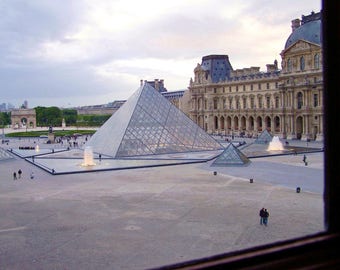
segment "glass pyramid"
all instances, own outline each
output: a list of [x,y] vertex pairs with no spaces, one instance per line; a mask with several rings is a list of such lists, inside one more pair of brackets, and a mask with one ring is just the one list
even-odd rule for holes
[[254,144],[270,144],[268,143],[272,141],[272,135],[265,129],[258,137],[254,142]]
[[227,147],[214,161],[211,165],[212,166],[223,166],[242,165],[248,165],[250,161],[244,154],[231,143],[227,146]]
[[216,141],[189,118],[166,99],[150,85],[146,83],[137,90],[115,114],[111,116],[97,132],[90,139],[85,146],[91,146],[94,152],[117,158],[123,157],[190,152],[195,151],[202,151],[223,149],[223,146]]

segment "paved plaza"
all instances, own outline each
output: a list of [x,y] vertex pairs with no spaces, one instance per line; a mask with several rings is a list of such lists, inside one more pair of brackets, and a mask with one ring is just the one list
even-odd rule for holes
[[[210,167],[211,161],[202,163],[146,168],[60,175],[52,175],[17,156],[4,154],[0,162],[0,269],[144,269],[148,269],[269,243],[317,233],[324,229],[323,178],[323,152],[307,153],[308,167],[302,161],[303,154],[253,158],[247,167]],[[270,214],[268,227],[260,225],[258,213],[261,207],[267,208]],[[1,146],[4,150],[16,147],[24,142],[15,140]],[[13,171],[23,170],[21,179],[13,180]],[[289,142],[309,147],[321,147],[307,142]],[[30,172],[34,172],[34,179],[30,179]],[[301,187],[301,193],[296,192],[297,187]]]

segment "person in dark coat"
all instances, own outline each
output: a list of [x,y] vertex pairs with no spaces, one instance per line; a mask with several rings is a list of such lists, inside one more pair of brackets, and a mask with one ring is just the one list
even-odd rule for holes
[[22,173],[21,169],[20,168],[18,171],[18,177],[20,180]]
[[266,227],[268,223],[269,213],[267,210],[268,209],[264,209],[264,215],[263,222]]
[[262,208],[259,213],[260,219],[260,225],[263,225],[264,224],[264,220],[265,210],[266,209]]

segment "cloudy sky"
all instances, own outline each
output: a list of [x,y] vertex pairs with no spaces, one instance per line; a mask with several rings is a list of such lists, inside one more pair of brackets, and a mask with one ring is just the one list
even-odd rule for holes
[[291,20],[321,9],[321,0],[289,0],[283,1],[261,0],[174,0],[168,1],[158,0],[57,0],[0,0],[0,84],[1,90],[0,103],[10,103],[18,107],[27,99],[29,107],[42,106],[52,106],[69,107],[87,105],[104,104],[115,100],[126,99],[138,88],[141,80],[164,79],[166,88],[170,91],[186,89],[193,74],[193,70],[202,57],[211,54],[227,54],[234,69],[259,65],[264,72],[266,63],[273,63],[276,58],[280,62],[280,53],[291,31]]

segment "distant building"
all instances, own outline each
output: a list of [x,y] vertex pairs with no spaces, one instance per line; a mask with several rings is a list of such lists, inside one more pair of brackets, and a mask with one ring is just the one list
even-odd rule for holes
[[215,55],[203,56],[201,64],[197,64],[194,70],[194,79],[190,79],[190,84],[181,101],[181,109],[202,128],[211,134],[256,136],[264,130],[268,130],[271,134],[290,139],[313,140],[323,141],[323,88],[321,30],[321,13],[313,13],[309,15],[292,21],[292,32],[288,38],[281,53],[281,70],[279,69],[277,61],[267,65],[267,70],[263,72],[259,67],[252,67],[233,70],[227,55]]
[[185,91],[183,90],[177,90],[179,91],[163,92],[161,93],[165,98],[178,108],[180,108],[179,102],[183,95]]
[[[166,92],[167,92],[167,90],[164,85],[164,81],[163,79],[159,80],[160,79],[156,79],[153,81],[149,81],[145,80],[144,82],[149,84],[159,92],[161,93]],[[143,84],[143,80],[140,81],[141,87]]]
[[99,105],[84,106],[76,108],[78,116],[79,115],[110,115],[117,111],[125,101],[126,100],[119,100],[107,104]]
[[0,110],[1,112],[5,112],[7,109],[6,103],[2,103],[1,105],[0,103]]
[[140,83],[142,87],[143,83],[147,83],[149,84],[165,97],[165,98],[178,108],[179,108],[179,101],[182,97],[184,93],[184,90],[181,90],[168,92],[164,85],[164,80],[162,79],[156,79],[153,81],[141,80]]
[[[96,115],[113,114],[127,101],[125,100],[117,100],[107,104],[99,105],[83,106],[76,108],[78,114],[81,115]],[[179,101],[182,97],[185,91],[184,90],[174,91],[168,92],[164,85],[164,80],[155,79],[154,81],[141,80],[140,82],[141,86],[145,83],[149,84],[159,92],[168,100],[174,105],[178,108],[179,108]]]
[[12,103],[5,104],[7,103],[1,103],[0,106],[0,111],[2,112],[6,112],[10,111],[15,108],[14,105],[10,104]]
[[22,109],[28,109],[28,102],[26,99],[21,106]]

